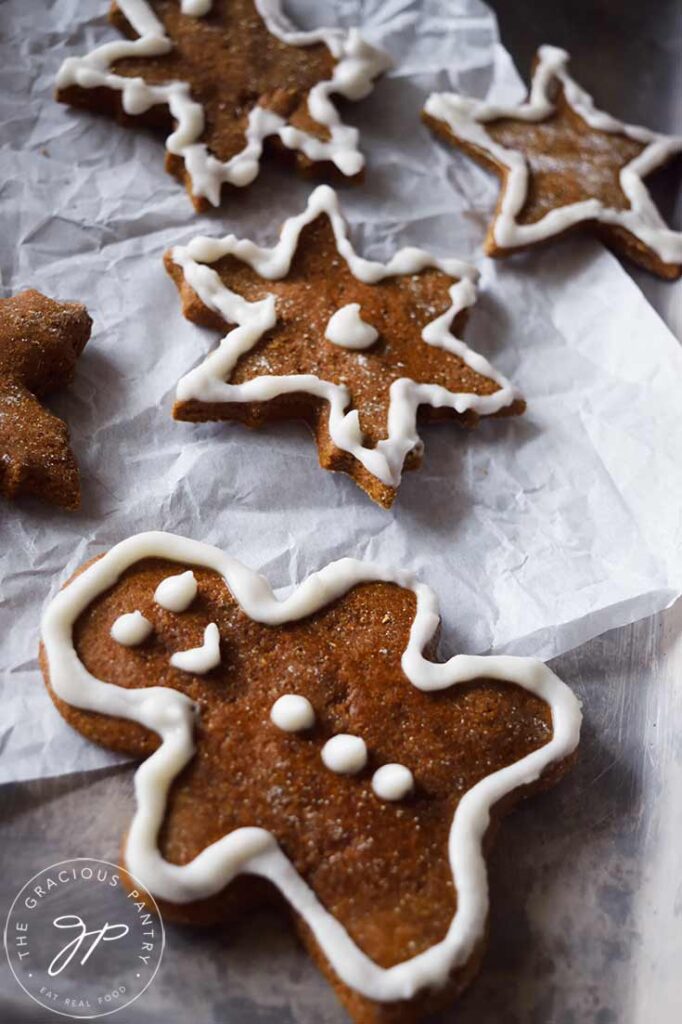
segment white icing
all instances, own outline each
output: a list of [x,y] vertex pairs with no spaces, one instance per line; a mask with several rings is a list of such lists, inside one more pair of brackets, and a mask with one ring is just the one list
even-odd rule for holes
[[[423,988],[443,986],[453,969],[466,962],[484,933],[488,909],[488,885],[482,845],[490,819],[490,809],[512,791],[535,782],[550,765],[569,756],[578,744],[581,718],[579,703],[568,687],[540,661],[509,656],[489,657],[458,655],[440,665],[426,660],[422,653],[438,629],[439,617],[436,594],[407,573],[352,559],[341,559],[309,577],[282,600],[275,596],[266,579],[213,546],[165,533],[142,533],[119,543],[59,591],[45,609],[41,628],[51,685],[58,697],[73,706],[137,722],[160,735],[161,745],[138,768],[135,781],[137,808],[125,844],[126,867],[157,897],[181,904],[214,896],[241,873],[261,875],[275,885],[307,924],[341,982],[375,1001],[388,1002],[410,998]],[[152,556],[209,568],[221,574],[240,608],[255,621],[275,626],[311,615],[362,582],[387,581],[413,590],[417,607],[401,665],[408,681],[422,691],[439,691],[483,677],[517,684],[547,703],[551,711],[553,739],[520,760],[485,777],[461,798],[454,815],[447,846],[458,903],[445,937],[424,952],[386,969],[373,962],[353,941],[341,924],[326,910],[266,829],[255,827],[239,828],[215,842],[184,866],[164,861],[156,845],[171,785],[193,756],[196,706],[181,692],[164,687],[128,688],[105,682],[92,675],[80,660],[73,644],[73,628],[81,613],[138,561]]]
[[371,325],[362,320],[360,313],[360,305],[356,303],[350,303],[337,310],[329,320],[325,333],[325,338],[336,345],[351,350],[361,350],[371,347],[379,336],[378,331]]
[[[509,171],[493,226],[495,240],[500,247],[513,248],[538,242],[585,221],[596,221],[624,228],[655,252],[666,263],[682,263],[682,232],[672,230],[664,223],[642,179],[665,162],[674,154],[682,151],[682,136],[665,136],[641,127],[623,123],[595,108],[593,99],[571,78],[567,70],[569,56],[564,50],[544,45],[539,51],[528,100],[518,106],[500,106],[450,93],[431,94],[424,107],[427,114],[445,123],[455,136],[488,153]],[[500,118],[509,118],[531,122],[544,120],[555,110],[549,92],[555,81],[560,82],[570,105],[592,127],[605,132],[622,133],[646,147],[641,154],[620,170],[620,185],[630,204],[630,209],[620,210],[604,206],[600,200],[593,198],[551,210],[534,224],[519,224],[516,219],[527,199],[529,171],[524,154],[499,145],[485,129],[485,123]]]
[[184,612],[191,604],[197,595],[197,583],[193,572],[189,570],[178,575],[168,577],[161,581],[155,590],[154,599],[159,606],[169,611],[177,613]]
[[[389,66],[388,58],[365,42],[356,29],[344,30],[323,28],[309,32],[296,31],[282,13],[279,0],[255,0],[256,8],[271,33],[292,46],[309,46],[320,42],[325,44],[337,62],[330,79],[316,84],[308,95],[308,108],[313,119],[328,130],[329,139],[322,140],[290,125],[282,117],[257,104],[250,112],[243,150],[224,163],[212,155],[206,144],[198,141],[204,129],[204,108],[192,99],[189,83],[174,80],[162,85],[149,84],[141,77],[132,78],[115,74],[109,68],[120,59],[154,57],[168,53],[174,45],[146,0],[118,0],[118,7],[140,38],[108,43],[81,57],[66,58],[56,78],[58,90],[76,86],[86,89],[104,87],[120,92],[124,112],[138,116],[157,104],[166,104],[177,126],[166,140],[167,151],[183,158],[191,180],[192,194],[206,198],[215,206],[219,205],[221,185],[247,186],[257,176],[265,138],[277,135],[287,148],[298,150],[314,161],[331,161],[345,176],[357,175],[364,166],[364,159],[358,148],[358,130],[342,123],[331,97],[337,94],[356,101],[371,92],[374,79]],[[211,7],[203,0],[185,0],[183,11],[197,17]]]
[[367,762],[367,746],[362,738],[348,734],[338,734],[329,739],[322,749],[321,755],[324,765],[330,770],[338,774],[356,774],[364,768]]
[[204,674],[220,664],[220,635],[218,627],[215,623],[211,623],[205,627],[203,642],[202,646],[173,654],[170,659],[170,664],[174,667],[186,672],[196,674]]
[[153,629],[152,623],[144,617],[140,611],[121,614],[113,623],[110,632],[113,639],[118,643],[124,646],[135,646],[143,642],[151,633]]
[[411,771],[403,765],[398,763],[390,763],[382,766],[375,772],[372,778],[372,789],[378,798],[385,801],[399,801],[411,793],[414,787],[414,779]]
[[183,14],[194,17],[201,17],[206,15],[211,10],[212,0],[181,0],[181,10]]
[[[185,246],[174,246],[171,256],[203,303],[227,322],[236,324],[202,363],[179,380],[176,396],[180,402],[193,400],[208,403],[242,403],[267,401],[285,393],[308,393],[329,403],[329,431],[335,446],[352,454],[370,473],[389,486],[398,487],[404,461],[409,451],[422,446],[417,429],[417,409],[421,405],[452,409],[461,414],[472,408],[480,415],[490,415],[511,404],[518,396],[516,389],[485,360],[450,332],[457,313],[476,302],[475,269],[459,260],[437,258],[415,247],[402,248],[386,264],[358,257],[351,245],[335,191],[324,185],[313,190],[304,213],[285,221],[278,243],[270,249],[231,235],[216,240],[199,235]],[[432,267],[460,280],[449,289],[451,306],[422,330],[422,342],[455,354],[475,371],[496,381],[500,390],[488,395],[449,391],[440,385],[417,383],[408,378],[399,378],[390,385],[387,436],[371,448],[364,445],[357,409],[348,408],[352,398],[349,388],[307,374],[285,376],[263,375],[240,384],[229,384],[229,378],[239,358],[255,346],[259,339],[278,322],[275,295],[251,303],[228,288],[209,264],[229,254],[241,259],[265,279],[274,280],[287,276],[303,228],[325,212],[331,222],[339,255],[345,260],[354,277],[369,285],[395,275],[411,275]]]
[[293,694],[285,694],[276,700],[271,709],[271,721],[280,729],[287,732],[297,732],[312,728],[315,721],[315,712],[309,700],[301,695]]

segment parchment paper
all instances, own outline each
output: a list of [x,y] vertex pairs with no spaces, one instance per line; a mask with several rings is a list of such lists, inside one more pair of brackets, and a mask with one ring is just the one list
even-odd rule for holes
[[169,418],[175,384],[219,339],[183,321],[173,285],[162,270],[163,249],[198,233],[237,233],[273,242],[282,218],[303,208],[309,185],[273,168],[217,215],[197,218],[182,188],[164,173],[161,141],[55,104],[51,97],[55,71],[64,57],[115,37],[104,16],[106,1],[1,2],[0,120],[4,124],[0,154],[1,264],[3,295],[32,285],[53,296],[85,301],[96,323],[73,386],[50,403],[68,421],[82,473],[84,509],[71,516],[30,501],[0,506],[0,671],[2,694],[0,781],[51,775],[111,764],[113,757],[83,741],[61,722],[44,691],[36,660],[40,608],[81,562],[138,530],[165,528],[223,546],[285,589],[332,559],[348,554],[410,567],[439,593],[444,624],[444,653],[503,651],[549,658],[598,633],[663,608],[679,593],[682,580],[682,479],[681,354],[679,345],[614,258],[593,241],[576,239],[496,266],[480,257],[480,245],[496,197],[496,182],[467,159],[433,140],[417,118],[428,91],[452,87],[505,102],[520,98],[524,89],[497,37],[494,18],[478,0],[454,0],[291,3],[287,9],[304,26],[322,22],[361,23],[369,39],[389,49],[397,64],[369,99],[349,109],[346,118],[361,127],[369,165],[364,186],[343,188],[343,202],[359,251],[384,259],[399,245],[416,244],[479,262],[483,290],[466,338],[520,386],[530,406],[524,418],[484,423],[472,434],[447,425],[423,430],[427,456],[421,472],[406,475],[393,511],[375,508],[351,480],[320,471],[313,442],[302,425],[284,425],[253,434],[238,426],[177,424]]

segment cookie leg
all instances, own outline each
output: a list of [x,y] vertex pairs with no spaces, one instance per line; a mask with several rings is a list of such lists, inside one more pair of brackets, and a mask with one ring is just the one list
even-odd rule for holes
[[0,390],[0,493],[10,498],[25,495],[39,496],[62,508],[75,511],[80,505],[80,489],[77,465],[69,444],[69,433],[66,424],[43,407],[32,393],[19,384],[11,382]]

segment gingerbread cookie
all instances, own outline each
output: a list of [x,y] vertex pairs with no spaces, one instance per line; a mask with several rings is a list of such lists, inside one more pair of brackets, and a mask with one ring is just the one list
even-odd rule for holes
[[254,428],[272,419],[303,418],[315,433],[322,467],[347,473],[380,505],[391,506],[404,468],[413,469],[421,463],[422,445],[417,429],[418,408],[424,419],[454,419],[464,425],[475,425],[481,416],[518,414],[526,407],[513,387],[483,357],[469,349],[460,338],[468,309],[476,301],[475,270],[458,260],[436,258],[418,248],[403,248],[385,264],[363,259],[353,251],[334,191],[321,185],[312,193],[305,212],[284,222],[279,243],[268,249],[230,235],[221,239],[197,238],[166,253],[166,266],[180,291],[185,316],[201,325],[229,330],[216,350],[179,382],[173,414],[177,420],[238,420]]
[[279,0],[117,0],[111,6],[111,21],[128,39],[107,44],[82,57],[66,59],[57,78],[57,98],[63,102],[112,115],[123,124],[142,123],[166,132],[166,169],[185,184],[198,211],[220,203],[222,185],[242,187],[256,179],[265,143],[275,142],[280,152],[294,154],[301,170],[333,169],[350,178],[360,175],[364,166],[356,129],[343,123],[332,99],[336,95],[356,101],[370,93],[375,78],[390,65],[386,56],[368,45],[356,30],[320,29],[308,32],[297,31],[283,15]]
[[455,656],[444,664],[434,660],[439,618],[435,594],[408,574],[351,559],[331,563],[280,601],[263,578],[214,547],[165,533],[132,536],[80,570],[48,606],[43,618],[41,664],[59,712],[84,735],[112,749],[145,758],[136,776],[137,809],[125,842],[125,866],[161,901],[164,914],[202,924],[248,913],[253,901],[281,894],[290,907],[304,942],[357,1024],[397,1024],[449,1003],[471,978],[481,960],[488,910],[484,853],[497,820],[522,796],[555,783],[574,757],[580,730],[580,706],[571,692],[544,664],[528,658]]
[[72,511],[80,506],[80,491],[78,470],[69,442],[66,424],[41,405],[40,398],[72,382],[76,363],[90,336],[92,322],[84,306],[78,303],[55,301],[34,290],[28,290],[0,301],[0,493],[9,498],[25,495],[37,496]]
[[572,79],[567,69],[569,54],[555,47],[544,46],[538,51],[528,100],[517,106],[500,106],[450,93],[432,94],[425,105],[423,119],[435,132],[499,174],[502,184],[496,212],[486,238],[485,251],[495,258],[528,248],[577,228],[588,228],[614,250],[664,278],[676,279],[682,271],[682,233],[666,226],[642,180],[682,151],[682,138],[662,135],[640,127],[625,124],[595,108],[592,98]]

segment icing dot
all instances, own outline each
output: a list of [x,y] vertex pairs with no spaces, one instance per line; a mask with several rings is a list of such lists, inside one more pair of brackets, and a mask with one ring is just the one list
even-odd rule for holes
[[315,712],[309,700],[302,696],[294,694],[285,694],[276,700],[272,707],[270,716],[273,723],[282,730],[288,732],[296,732],[311,728],[315,720]]
[[153,629],[152,623],[143,616],[140,610],[120,615],[114,622],[109,633],[115,641],[124,646],[134,646],[140,644],[149,636]]
[[212,4],[212,0],[181,0],[181,12],[189,16],[196,17],[201,17],[205,15],[210,11]]
[[193,571],[189,570],[181,574],[168,577],[157,586],[154,596],[156,603],[166,610],[173,612],[181,612],[187,609],[197,595],[197,584]]
[[368,348],[376,341],[379,335],[376,329],[361,319],[359,303],[350,303],[337,310],[329,320],[325,333],[326,339],[341,347],[352,350],[358,350]]
[[170,664],[174,667],[190,673],[199,674],[204,674],[220,664],[220,636],[218,627],[215,623],[211,623],[205,628],[203,646],[172,654]]
[[407,796],[414,788],[414,779],[411,771],[403,765],[398,763],[390,763],[379,767],[372,777],[372,789],[378,798],[387,801],[395,801],[400,800]]
[[328,769],[339,774],[356,774],[364,768],[367,762],[367,750],[365,742],[361,738],[348,734],[340,734],[333,737],[326,742],[321,753],[323,762]]

